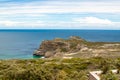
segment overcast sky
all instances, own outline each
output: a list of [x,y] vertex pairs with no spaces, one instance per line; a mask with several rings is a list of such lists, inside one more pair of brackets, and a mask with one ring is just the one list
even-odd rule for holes
[[120,0],[0,0],[0,29],[113,29],[120,30]]

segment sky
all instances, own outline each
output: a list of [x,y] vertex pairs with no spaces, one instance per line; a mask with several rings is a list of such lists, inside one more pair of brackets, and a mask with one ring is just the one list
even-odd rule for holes
[[120,0],[0,0],[0,29],[101,29],[120,30]]

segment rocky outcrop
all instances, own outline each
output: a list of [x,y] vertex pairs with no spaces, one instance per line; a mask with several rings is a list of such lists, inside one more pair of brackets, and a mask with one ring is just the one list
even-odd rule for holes
[[38,55],[43,56],[47,57],[45,58],[54,57],[61,57],[63,54],[72,52],[76,52],[80,50],[82,47],[83,49],[85,45],[81,43],[84,41],[86,41],[78,37],[73,36],[71,37],[70,38],[65,40],[66,39],[61,39],[57,38],[53,40],[47,40],[42,42],[39,49],[34,52],[34,55],[40,56]]

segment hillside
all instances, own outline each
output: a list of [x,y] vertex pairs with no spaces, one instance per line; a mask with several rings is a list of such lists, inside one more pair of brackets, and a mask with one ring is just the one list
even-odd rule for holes
[[90,70],[102,69],[105,65],[106,64],[107,66],[111,65],[111,68],[115,68],[116,67],[115,64],[116,63],[120,62],[120,60],[119,58],[115,60],[99,58],[83,59],[78,58],[74,58],[72,59],[62,59],[64,60],[58,59],[42,59],[26,60],[0,60],[0,80],[88,80],[88,76],[87,75]]
[[[88,80],[89,76],[88,74],[90,72],[88,71],[104,70],[102,71],[107,72],[112,69],[119,69],[120,65],[120,58],[112,59],[96,57],[95,58],[83,59],[78,58],[66,59],[47,59],[40,59],[22,60],[0,60],[0,80]],[[113,79],[112,77],[115,75],[113,75],[106,77],[109,79],[102,79],[105,80],[119,80],[117,79]],[[105,73],[104,73],[103,75],[110,75]],[[118,76],[120,74],[119,72]],[[111,77],[112,79],[110,79]]]
[[65,39],[57,38],[53,40],[47,40],[43,41],[38,49],[38,51],[37,49],[34,53],[35,56],[44,56],[46,58],[69,58],[76,57],[83,58],[98,57],[110,57],[114,58],[116,57],[120,57],[120,42],[90,42],[83,39],[79,37],[73,36],[68,39]]

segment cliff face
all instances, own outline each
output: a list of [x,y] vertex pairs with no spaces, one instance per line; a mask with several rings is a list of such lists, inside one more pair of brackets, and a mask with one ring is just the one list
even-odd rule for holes
[[42,55],[46,57],[50,57],[55,55],[58,51],[57,50],[62,48],[68,45],[63,42],[51,41],[43,41],[41,45],[40,44],[40,48],[34,53],[37,55]]
[[71,37],[68,39],[63,39],[57,38],[53,40],[47,40],[42,42],[39,48],[39,49],[34,52],[34,55],[39,56],[43,56],[47,58],[54,57],[88,57],[101,56],[99,57],[104,56],[110,56],[108,55],[115,56],[110,54],[114,54],[112,53],[116,54],[120,53],[120,43],[113,43],[97,42],[87,42],[86,40],[82,39],[79,37],[71,36],[73,37]]

